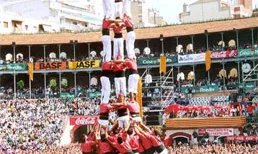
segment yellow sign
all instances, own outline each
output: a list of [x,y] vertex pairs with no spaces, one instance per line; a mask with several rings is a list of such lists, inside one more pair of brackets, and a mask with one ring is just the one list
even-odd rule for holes
[[76,69],[91,68],[99,68],[100,66],[100,61],[98,60],[90,60],[88,61],[74,62],[69,62],[69,68],[72,69]]

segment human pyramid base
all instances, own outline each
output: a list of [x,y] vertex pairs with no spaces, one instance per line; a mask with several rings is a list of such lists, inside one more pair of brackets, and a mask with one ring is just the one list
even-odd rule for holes
[[[94,153],[94,149],[101,154],[132,154],[136,153],[145,154],[150,154],[159,153],[166,154],[168,153],[162,141],[161,140],[157,130],[152,130],[143,124],[140,115],[140,107],[136,99],[139,77],[134,49],[135,35],[134,26],[131,20],[131,14],[130,10],[131,0],[103,0],[104,16],[102,27],[103,57],[101,79],[100,77],[102,88],[100,111],[98,125],[95,126],[93,131],[89,135],[84,137],[85,141],[81,146],[82,152],[86,154]],[[116,95],[116,101],[112,104],[110,100],[111,86],[110,78],[114,78],[114,82]],[[110,130],[109,128],[109,111],[116,111],[118,117]],[[124,59],[124,42],[123,31],[127,30],[126,42],[127,59]],[[110,31],[112,30],[114,34],[113,61],[111,58],[112,51]],[[128,84],[129,100],[127,100],[126,76],[125,78],[126,70],[129,75]]]

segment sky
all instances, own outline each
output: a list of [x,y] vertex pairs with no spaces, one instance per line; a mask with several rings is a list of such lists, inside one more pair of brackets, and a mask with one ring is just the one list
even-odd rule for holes
[[[171,24],[180,22],[179,21],[179,13],[183,11],[183,3],[190,4],[197,1],[198,0],[146,0],[146,1],[148,4],[149,8],[155,8],[160,11],[159,12],[164,18],[165,21]],[[258,9],[258,0],[253,0],[253,8],[255,8],[255,5]]]

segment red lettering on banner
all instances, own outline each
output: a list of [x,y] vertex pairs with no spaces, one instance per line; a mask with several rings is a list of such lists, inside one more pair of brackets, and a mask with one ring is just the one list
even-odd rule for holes
[[80,126],[85,125],[92,125],[96,124],[98,120],[98,116],[77,116],[75,117],[70,117],[70,125]]
[[238,53],[238,51],[236,50],[229,50],[227,51],[218,51],[212,52],[211,58],[214,59],[221,59],[230,58],[234,58]]
[[234,134],[233,132],[233,128],[213,128],[215,129],[210,128],[208,129],[198,129],[198,133],[200,137],[201,136],[205,134],[206,132],[211,136],[230,136]]
[[229,141],[258,141],[258,136],[230,136],[226,137],[226,140]]

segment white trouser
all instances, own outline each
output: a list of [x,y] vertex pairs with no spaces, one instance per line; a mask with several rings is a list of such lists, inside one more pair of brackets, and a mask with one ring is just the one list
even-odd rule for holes
[[124,57],[124,39],[122,38],[114,38],[114,50],[113,59],[116,60],[117,60],[118,56],[120,56],[123,61]]
[[116,2],[115,5],[115,14],[114,12],[115,18],[119,18],[122,19],[123,17],[123,2]]
[[108,103],[110,98],[111,88],[110,79],[108,77],[102,76],[100,79],[102,88],[101,93],[101,103]]
[[103,126],[107,128],[108,128],[109,124],[109,120],[98,119],[98,121],[99,125]]
[[142,121],[141,117],[138,116],[136,117],[131,118],[136,122],[139,123],[137,122],[142,122]]
[[138,85],[139,75],[137,74],[131,74],[130,76],[129,74],[128,83],[128,92],[137,93]]
[[108,18],[113,19],[114,17],[114,0],[102,0],[103,2],[103,9],[105,18]]
[[124,94],[125,97],[126,95],[126,78],[124,77],[115,77],[114,79],[115,83],[116,95],[118,97],[120,93]]
[[123,14],[127,15],[128,17],[132,18],[131,11],[131,0],[123,0]]
[[118,127],[122,128],[126,128],[127,127],[129,123],[129,118],[130,120],[129,115],[124,115],[126,116],[122,116],[117,118],[118,122]]
[[134,58],[136,59],[134,48],[134,45],[136,36],[134,31],[129,31],[131,32],[127,33],[126,39],[126,43],[127,57],[130,59],[134,59]]
[[103,50],[103,61],[111,61],[111,53],[112,55],[111,50],[111,37],[108,35],[104,35],[103,37],[102,35]]

